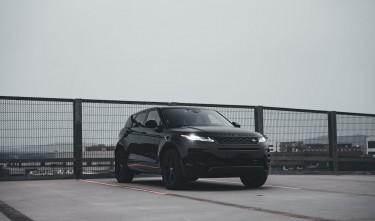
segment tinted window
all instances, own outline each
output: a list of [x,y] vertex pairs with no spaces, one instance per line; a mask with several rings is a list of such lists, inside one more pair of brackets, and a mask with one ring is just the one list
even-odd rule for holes
[[149,112],[146,122],[150,120],[154,120],[156,121],[158,126],[162,125],[161,124],[161,121],[158,113],[157,110],[153,110]]
[[170,128],[185,126],[224,126],[233,127],[233,125],[226,119],[214,110],[207,110],[183,108],[172,108],[170,109],[163,109],[163,112],[166,122]]
[[133,127],[137,127],[144,126],[146,116],[147,112],[143,112],[139,114],[138,114],[133,121]]
[[132,120],[130,119],[134,116],[130,116],[126,122],[125,126],[126,128],[130,128],[132,125]]

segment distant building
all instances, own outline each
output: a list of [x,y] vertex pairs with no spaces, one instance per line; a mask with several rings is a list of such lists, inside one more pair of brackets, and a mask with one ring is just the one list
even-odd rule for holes
[[[364,135],[353,135],[349,136],[338,136],[337,139],[338,151],[344,151],[348,148],[348,151],[360,151],[365,154],[368,154],[368,137]],[[329,145],[328,136],[319,136],[321,137],[317,137],[303,140],[303,143],[308,146],[309,145],[315,145],[319,144],[328,146]],[[374,141],[375,143],[375,138]]]
[[[358,157],[366,155],[375,156],[375,136],[370,137],[362,135],[353,135],[349,136],[337,136],[337,152],[339,156],[344,157]],[[317,137],[306,139],[302,141],[279,142],[279,152],[309,152],[315,155],[327,155],[329,151],[329,145],[328,136],[321,136]]]
[[367,150],[367,154],[374,156],[375,156],[375,136],[371,136],[373,137],[368,137],[366,138]]

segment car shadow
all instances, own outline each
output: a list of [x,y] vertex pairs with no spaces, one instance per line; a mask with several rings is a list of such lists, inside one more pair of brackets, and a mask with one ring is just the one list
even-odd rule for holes
[[[213,182],[202,180],[197,180],[197,181],[185,183],[187,184],[179,191],[206,191],[204,192],[211,191],[238,191],[253,190],[257,190],[266,188],[267,187],[255,188],[248,188],[239,183],[240,184],[223,183],[217,182]],[[160,188],[165,189],[165,186],[163,182],[160,177],[160,181],[159,179],[149,179],[151,180],[146,179],[138,180],[134,179],[132,183],[144,186],[151,187],[156,187]]]

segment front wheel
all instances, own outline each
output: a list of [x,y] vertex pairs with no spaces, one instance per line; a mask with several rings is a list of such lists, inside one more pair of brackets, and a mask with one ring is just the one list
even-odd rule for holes
[[179,155],[175,149],[170,149],[165,152],[165,153],[162,158],[161,164],[162,174],[162,178],[165,185],[167,189],[181,189],[184,185],[186,182],[186,180],[182,173],[181,162],[181,160]]
[[120,150],[115,152],[115,176],[118,182],[121,183],[127,183],[132,182],[134,176],[134,172],[129,169],[127,164],[126,155],[124,150]]
[[268,176],[267,173],[255,173],[246,175],[240,177],[242,183],[247,187],[259,187],[263,186],[266,181]]

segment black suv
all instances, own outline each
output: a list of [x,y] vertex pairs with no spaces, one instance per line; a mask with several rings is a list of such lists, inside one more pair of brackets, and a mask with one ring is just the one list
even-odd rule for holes
[[261,187],[265,182],[270,170],[270,158],[269,149],[265,137],[258,133],[240,129],[240,125],[234,122],[232,123],[219,113],[214,110],[191,107],[185,107],[169,106],[171,107],[152,108],[144,110],[130,116],[119,135],[119,140],[115,152],[115,176],[119,183],[131,182],[135,174],[144,173],[152,173],[161,174],[166,187],[170,189],[179,189],[188,181],[193,181],[205,177],[239,177],[244,185],[248,187]]

